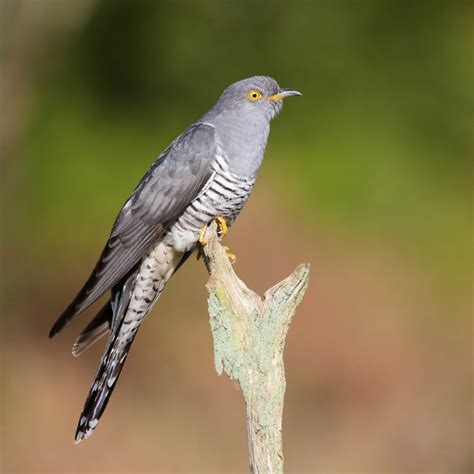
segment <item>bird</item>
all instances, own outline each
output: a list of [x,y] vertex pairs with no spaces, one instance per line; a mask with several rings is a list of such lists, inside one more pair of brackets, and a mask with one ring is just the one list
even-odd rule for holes
[[92,434],[107,405],[141,324],[163,291],[167,282],[200,244],[204,245],[203,232],[211,222],[216,221],[222,236],[234,222],[252,192],[264,155],[270,129],[270,121],[280,113],[285,97],[302,95],[298,90],[281,88],[275,80],[268,76],[254,76],[234,83],[226,88],[212,108],[183,132],[158,156],[125,203],[117,216],[103,250],[90,276],[76,296],[53,325],[49,334],[50,339],[109,290],[110,298],[80,334],[73,345],[73,355],[78,356],[107,333],[108,338],[100,364],[81,413],[74,441],[78,443]]

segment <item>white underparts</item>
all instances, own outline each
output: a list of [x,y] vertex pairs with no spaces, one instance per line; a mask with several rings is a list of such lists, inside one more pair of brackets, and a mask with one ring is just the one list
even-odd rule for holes
[[[155,245],[143,259],[132,292],[130,301],[121,330],[125,332],[133,333],[139,325],[142,320],[148,313],[156,300],[163,290],[167,282],[174,272],[182,257],[182,252],[177,251],[171,246],[161,241]],[[124,342],[128,339],[125,336]]]
[[188,206],[181,216],[172,224],[163,238],[148,253],[143,259],[133,289],[129,305],[121,329],[122,335],[119,339],[125,345],[133,336],[142,320],[148,313],[182,259],[183,253],[193,249],[197,242],[201,228],[210,222],[217,216],[224,217],[231,226],[251,192],[255,180],[236,176],[231,172],[223,155],[218,153],[213,163],[213,172],[210,179],[201,192]]

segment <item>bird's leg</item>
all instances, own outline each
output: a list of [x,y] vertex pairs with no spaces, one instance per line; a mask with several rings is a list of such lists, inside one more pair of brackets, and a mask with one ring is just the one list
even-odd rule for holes
[[218,231],[222,236],[226,235],[228,231],[228,227],[226,219],[221,216],[216,216],[215,219],[218,225]]
[[[220,216],[216,216],[216,218],[215,219],[218,225],[218,230],[219,234],[223,236],[227,234],[228,230],[228,225],[226,219]],[[230,252],[230,250],[228,246],[223,246],[232,264],[236,261],[236,256],[234,253]]]
[[[216,216],[214,220],[215,220],[218,226],[218,231],[219,237],[226,235],[228,231],[228,226],[226,220],[221,216]],[[208,240],[204,237],[207,229],[207,225],[204,225],[201,229],[199,235],[199,242],[203,247],[208,244]],[[236,255],[231,252],[228,246],[223,246],[232,264],[236,261]],[[198,253],[197,257],[198,261],[200,257],[200,253]]]
[[[205,234],[207,229],[207,225],[203,225],[201,229],[199,234],[199,238],[198,240],[201,246],[202,247],[206,246],[208,242],[209,241],[205,238]],[[198,251],[196,259],[199,260],[201,257],[201,251]]]
[[206,244],[207,246],[208,241],[205,237],[205,234],[207,229],[207,225],[203,225],[201,229],[199,235],[199,242],[203,248]]
[[235,254],[231,252],[228,246],[223,246],[223,247],[226,251],[228,257],[232,264],[233,263],[235,262],[237,258]]
[[[218,226],[218,233],[220,237],[226,235],[228,231],[228,226],[226,221],[225,218],[224,218],[220,216],[216,216],[214,219],[216,222]],[[205,239],[205,235],[208,225],[204,225],[201,229],[199,235],[199,243],[203,246],[205,246],[208,242],[206,238]]]

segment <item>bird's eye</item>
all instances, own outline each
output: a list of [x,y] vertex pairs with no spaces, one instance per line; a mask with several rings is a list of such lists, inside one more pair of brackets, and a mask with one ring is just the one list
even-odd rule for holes
[[262,93],[254,88],[247,93],[247,97],[250,101],[255,102],[261,99],[262,97]]

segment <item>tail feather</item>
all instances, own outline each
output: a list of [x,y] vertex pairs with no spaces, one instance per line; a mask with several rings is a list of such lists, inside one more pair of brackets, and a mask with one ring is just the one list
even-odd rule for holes
[[[78,354],[107,330],[106,325],[110,325],[110,334],[106,348],[93,384],[90,390],[78,424],[75,439],[77,443],[91,435],[106,407],[128,355],[129,350],[141,323],[163,290],[167,281],[184,260],[188,258],[191,252],[183,254],[171,249],[169,245],[164,244],[157,247],[118,284],[112,289],[112,298],[109,305],[104,307],[78,338],[75,347]],[[109,308],[112,315],[108,314]]]
[[103,359],[95,380],[84,406],[76,431],[75,438],[75,442],[78,443],[91,435],[106,407],[117,382],[124,364],[127,358],[130,347],[138,330],[138,327],[130,340],[122,349],[118,349],[115,344],[111,348],[107,354]]
[[96,342],[110,331],[111,324],[113,315],[111,303],[110,299],[102,308],[92,321],[90,322],[77,338],[72,349],[72,354],[76,357],[80,355]]
[[[113,391],[126,359],[131,345],[138,330],[139,325],[124,328],[124,317],[131,297],[133,285],[138,271],[138,267],[128,274],[124,282],[114,288],[112,299],[109,306],[113,315],[111,321],[111,332],[107,346],[93,384],[90,390],[80,417],[75,437],[76,444],[90,436],[106,407]],[[90,324],[91,332],[98,331],[104,324],[108,324],[109,319],[101,323],[99,316],[104,319],[108,311],[107,304]]]

